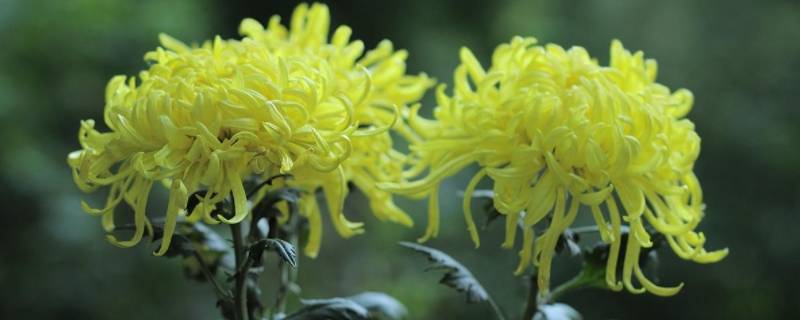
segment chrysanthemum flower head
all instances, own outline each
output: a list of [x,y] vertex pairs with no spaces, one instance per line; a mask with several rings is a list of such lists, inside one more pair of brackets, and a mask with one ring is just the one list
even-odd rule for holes
[[[708,252],[703,248],[705,237],[694,229],[702,219],[704,209],[701,188],[692,168],[700,149],[700,140],[691,121],[685,118],[692,105],[693,95],[685,89],[674,91],[656,82],[656,62],[644,59],[642,52],[631,54],[617,41],[612,42],[610,66],[601,66],[581,47],[566,50],[556,45],[537,46],[535,38],[517,38],[495,49],[489,69],[485,70],[467,48],[460,50],[461,63],[454,73],[454,93],[449,97],[441,86],[437,91],[437,106],[432,121],[411,113],[408,124],[422,137],[411,145],[415,164],[407,174],[414,175],[427,171],[427,175],[413,182],[382,184],[383,189],[420,197],[430,197],[430,222],[422,241],[438,233],[438,187],[442,180],[475,163],[481,167],[466,187],[463,209],[472,240],[479,246],[478,232],[472,218],[470,201],[477,184],[487,176],[493,181],[494,206],[506,218],[506,236],[502,247],[513,248],[518,225],[522,225],[523,237],[517,274],[523,272],[533,263],[538,265],[538,284],[542,295],[548,294],[551,263],[559,236],[575,221],[581,207],[588,208],[604,241],[611,244],[606,273],[607,285],[614,289],[668,295],[676,293],[681,287],[668,288],[657,286],[645,277],[638,263],[640,249],[653,246],[646,225],[662,233],[678,257],[703,263],[714,262],[723,258],[728,250]],[[630,231],[630,238],[623,253],[622,282],[617,281],[617,263],[625,225]],[[537,238],[534,226],[545,229]],[[633,285],[634,275],[643,288]]]
[[[316,255],[320,242],[320,215],[314,194],[317,189],[323,189],[335,229],[344,237],[361,232],[361,224],[348,221],[341,212],[349,181],[362,188],[378,218],[411,225],[409,217],[395,206],[389,194],[376,188],[375,182],[399,180],[404,156],[392,149],[389,129],[403,127],[395,124],[399,114],[408,104],[417,101],[433,83],[426,75],[410,76],[405,73],[405,51],[394,51],[388,40],[365,54],[361,41],[350,41],[351,30],[345,26],[339,27],[328,42],[329,14],[326,5],[298,5],[288,29],[274,16],[266,29],[250,18],[241,23],[242,40],[224,40],[219,37],[198,46],[189,46],[166,35],[160,36],[162,46],[144,56],[151,66],[136,77],[116,76],[107,84],[104,121],[109,130],[104,132],[97,129],[93,120],[82,121],[79,137],[82,149],[71,153],[68,158],[76,184],[86,192],[110,185],[106,206],[97,210],[83,202],[86,212],[102,216],[103,226],[109,232],[114,230],[114,210],[123,200],[134,209],[135,232],[130,239],[120,240],[109,234],[111,242],[123,247],[137,245],[151,224],[146,213],[150,189],[155,182],[162,182],[169,187],[169,202],[164,225],[164,239],[157,254],[166,253],[177,220],[182,217],[189,221],[239,223],[249,215],[248,199],[242,180],[253,175],[268,177],[280,174],[293,174],[291,185],[304,189],[302,213],[311,221],[311,238],[306,248],[307,255]],[[212,209],[230,195],[236,211],[232,217],[212,216]],[[185,210],[189,195],[199,190],[206,190],[192,213]]]

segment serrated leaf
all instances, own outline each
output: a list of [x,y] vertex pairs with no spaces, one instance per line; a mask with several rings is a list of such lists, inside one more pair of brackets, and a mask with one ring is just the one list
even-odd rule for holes
[[334,320],[366,320],[370,319],[369,311],[364,307],[351,300],[342,298],[334,298],[330,299],[300,300],[304,307],[281,320],[317,320],[321,319]]
[[406,242],[399,242],[400,245],[418,252],[424,253],[433,264],[429,266],[426,270],[445,270],[446,272],[439,282],[453,288],[460,292],[466,293],[467,297],[467,302],[472,303],[482,302],[488,300],[488,295],[486,291],[469,270],[453,258],[441,251],[414,243]]
[[[194,223],[180,222],[176,227],[176,231],[172,241],[170,247],[165,255],[169,257],[180,255],[186,257],[193,255],[192,251],[196,251],[202,256],[207,256],[211,255],[215,256],[222,255],[231,250],[230,247],[224,239],[215,231],[200,223]],[[163,228],[154,226],[154,232],[153,241],[160,240],[163,235]]]
[[538,310],[531,320],[582,320],[582,316],[575,309],[568,305],[563,303],[556,303],[552,304],[545,304],[538,306]]
[[[202,271],[202,267],[197,258],[200,258],[213,275],[221,264],[224,256],[232,253],[232,249],[224,239],[212,229],[201,223],[189,223],[185,221],[181,221],[176,224],[176,229],[169,247],[164,256],[168,258],[178,257],[182,257],[182,264],[185,274],[188,278],[200,281],[205,281],[206,279]],[[151,241],[156,242],[162,239],[163,235],[163,227],[154,223]],[[135,227],[131,225],[124,225],[116,228],[118,230],[126,230]]]
[[364,292],[359,294],[345,298],[360,305],[365,308],[374,316],[381,316],[393,320],[397,320],[405,318],[407,314],[407,310],[405,306],[393,297],[387,294],[379,292]]
[[[201,267],[195,257],[191,256],[192,250],[196,251],[197,257],[201,258],[212,274],[216,272],[217,268],[222,264],[222,258],[227,254],[232,252],[231,248],[228,244],[218,233],[204,225],[199,223],[191,224],[186,223],[180,225],[181,239],[188,241],[179,245],[183,257],[182,262],[184,273],[187,277],[200,281],[206,281],[205,277],[202,272]],[[172,251],[173,244],[170,248]]]
[[290,264],[293,268],[297,266],[297,255],[295,247],[290,243],[286,241],[279,239],[267,239],[267,250],[272,250],[276,252],[284,261]]
[[[176,229],[169,247],[164,257],[189,256],[193,254],[192,250],[212,252],[222,254],[230,251],[230,247],[226,241],[214,230],[201,223],[191,223],[184,221],[180,221],[176,223]],[[156,242],[162,239],[164,230],[162,225],[152,224],[153,233],[151,236],[151,242]],[[115,230],[132,230],[136,226],[130,225],[123,225],[115,227]]]
[[250,255],[256,260],[260,260],[261,254],[264,250],[273,251],[286,262],[293,268],[297,266],[297,255],[295,247],[290,243],[281,239],[265,239],[257,242],[251,246]]
[[197,242],[205,250],[223,253],[228,251],[230,247],[226,241],[216,232],[212,229],[200,223],[190,224],[193,228],[191,233],[187,234],[187,238]]

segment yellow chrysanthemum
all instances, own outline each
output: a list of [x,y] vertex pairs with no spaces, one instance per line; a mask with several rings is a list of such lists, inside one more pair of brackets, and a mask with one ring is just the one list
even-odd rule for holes
[[[719,261],[728,250],[707,252],[703,249],[704,235],[693,230],[703,217],[702,191],[692,169],[700,149],[700,140],[691,121],[685,118],[692,105],[693,95],[685,89],[674,91],[656,82],[656,62],[645,60],[641,51],[631,55],[617,40],[612,43],[610,67],[601,66],[581,47],[565,50],[557,45],[535,46],[536,39],[518,37],[494,50],[491,67],[486,71],[467,48],[460,50],[461,64],[455,71],[455,88],[452,96],[446,96],[443,85],[438,88],[434,120],[422,119],[412,112],[408,123],[423,137],[411,145],[416,165],[407,172],[412,177],[428,169],[427,176],[413,182],[381,184],[383,189],[420,197],[430,196],[429,226],[421,241],[436,235],[438,229],[438,187],[443,179],[476,162],[481,168],[466,187],[463,209],[472,240],[479,246],[477,230],[472,218],[470,200],[477,183],[487,176],[493,180],[494,206],[506,219],[506,236],[502,247],[513,248],[518,223],[523,228],[523,240],[518,274],[524,272],[532,262],[538,265],[538,283],[541,295],[548,295],[551,262],[559,236],[572,225],[581,206],[589,208],[604,241],[611,244],[605,279],[609,287],[619,291],[623,286],[633,293],[647,291],[661,295],[672,295],[680,289],[659,287],[645,277],[638,263],[640,249],[653,245],[644,225],[650,226],[665,236],[675,253],[683,258],[703,263]],[[616,266],[620,250],[623,224],[628,225],[631,235],[625,249],[621,283],[617,281]],[[534,226],[543,221],[547,230],[537,238],[534,234]],[[637,288],[632,281],[634,275],[644,288]]]
[[[408,105],[418,101],[434,82],[423,74],[418,76],[405,75],[405,61],[409,53],[403,50],[394,51],[392,43],[385,39],[376,48],[368,52],[360,59],[364,51],[364,44],[360,41],[349,41],[352,30],[346,26],[337,27],[328,45],[327,40],[330,23],[329,11],[325,5],[316,4],[309,8],[305,5],[298,6],[294,12],[289,29],[281,25],[279,16],[272,16],[266,28],[253,19],[245,19],[240,26],[241,33],[263,44],[281,55],[288,56],[311,53],[329,60],[334,73],[348,74],[352,77],[363,77],[363,72],[354,72],[354,66],[369,67],[370,90],[364,98],[364,102],[355,106],[353,116],[356,123],[361,127],[370,127],[355,134],[351,142],[352,151],[347,161],[343,162],[340,170],[324,172],[310,168],[297,168],[292,174],[296,177],[288,184],[307,190],[322,188],[325,193],[328,208],[341,208],[347,192],[345,182],[350,181],[365,194],[376,217],[409,226],[413,223],[409,216],[394,204],[391,194],[376,187],[375,183],[379,181],[400,181],[402,177],[402,166],[405,161],[405,155],[394,150],[388,128],[395,128],[400,135],[410,137],[409,131],[402,122],[398,123],[397,112],[406,110]],[[318,207],[313,193],[306,193],[301,199],[301,214],[306,215],[312,226],[308,244],[304,252],[315,257],[319,247],[322,231]],[[333,224],[339,233],[345,237],[362,232],[360,223],[345,222]]]
[[[123,200],[134,209],[135,232],[131,239],[120,241],[110,234],[111,242],[123,247],[136,245],[151,226],[145,211],[153,182],[160,181],[170,187],[163,242],[157,254],[166,253],[177,220],[184,215],[187,221],[238,223],[248,216],[249,204],[242,180],[252,174],[267,177],[286,173],[294,175],[291,185],[305,188],[301,211],[311,221],[311,238],[306,248],[307,255],[316,256],[321,234],[320,215],[314,195],[318,187],[324,191],[332,220],[338,232],[344,237],[359,233],[361,225],[347,220],[341,211],[349,180],[365,192],[378,218],[410,225],[412,220],[394,205],[389,194],[376,188],[375,182],[400,179],[404,156],[392,149],[388,130],[394,126],[399,113],[407,104],[418,100],[433,82],[425,76],[405,75],[405,51],[394,52],[388,40],[363,56],[363,42],[349,40],[350,28],[340,26],[328,43],[329,14],[326,6],[317,4],[310,7],[301,5],[295,10],[289,30],[281,25],[278,17],[273,17],[267,29],[249,18],[243,21],[240,30],[245,36],[242,40],[223,40],[218,37],[199,46],[190,47],[166,35],[159,36],[163,47],[144,55],[151,66],[136,77],[115,76],[107,86],[104,120],[110,131],[98,132],[93,120],[82,121],[79,137],[82,148],[67,157],[77,185],[87,192],[103,186],[111,186],[105,208],[95,209],[83,203],[84,209],[91,214],[102,215],[103,227],[109,232],[114,230],[114,208]],[[211,216],[211,209],[229,195],[234,199],[235,215],[229,218]],[[185,212],[189,194],[201,189],[208,190],[192,212]]]

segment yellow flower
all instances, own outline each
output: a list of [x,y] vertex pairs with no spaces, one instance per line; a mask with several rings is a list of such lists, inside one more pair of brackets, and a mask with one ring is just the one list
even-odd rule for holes
[[[396,181],[401,177],[404,156],[391,148],[390,128],[404,128],[396,123],[399,112],[420,98],[433,82],[424,75],[409,76],[405,74],[406,51],[394,51],[388,40],[363,56],[363,42],[349,40],[350,28],[339,26],[328,43],[329,14],[326,5],[297,6],[288,31],[274,16],[266,30],[251,18],[243,21],[239,31],[246,36],[241,40],[222,40],[219,36],[198,46],[188,46],[166,35],[160,35],[162,46],[144,56],[151,66],[136,77],[116,76],[107,85],[104,118],[110,132],[97,131],[94,120],[82,121],[79,136],[82,149],[67,156],[76,184],[86,192],[110,185],[106,206],[97,210],[82,202],[87,213],[101,215],[105,231],[114,231],[115,207],[123,200],[133,208],[135,231],[131,239],[121,241],[109,234],[111,243],[124,247],[136,245],[151,226],[145,211],[153,182],[162,181],[170,190],[162,244],[156,255],[165,254],[177,220],[238,223],[248,216],[250,206],[242,180],[251,175],[268,177],[280,174],[294,174],[291,184],[305,188],[301,212],[311,221],[311,238],[306,248],[307,255],[316,256],[321,234],[320,215],[314,195],[319,187],[324,192],[332,220],[338,232],[345,237],[361,232],[361,224],[348,221],[341,211],[349,180],[365,192],[378,218],[410,225],[412,220],[394,205],[389,194],[376,188],[375,182]],[[234,217],[211,216],[212,208],[230,195],[234,198],[235,212]],[[188,196],[198,190],[208,190],[192,212],[185,212]]]
[[[289,181],[290,185],[306,190],[322,189],[325,193],[328,208],[341,208],[347,192],[346,181],[352,182],[369,200],[370,208],[378,218],[409,226],[413,224],[411,218],[394,204],[391,194],[376,187],[376,181],[400,181],[406,156],[395,150],[388,129],[393,128],[402,136],[411,138],[410,130],[398,117],[398,112],[407,113],[407,105],[417,102],[434,83],[426,75],[412,76],[406,75],[405,62],[408,54],[405,50],[394,51],[392,43],[387,40],[381,41],[376,48],[368,52],[362,57],[365,45],[360,41],[350,41],[351,29],[344,25],[336,29],[329,44],[327,40],[330,21],[328,8],[318,3],[309,8],[303,3],[295,9],[289,29],[280,24],[280,17],[272,16],[266,29],[255,20],[245,18],[240,27],[241,33],[263,44],[280,55],[289,56],[301,54],[311,54],[328,59],[334,74],[356,79],[363,78],[364,73],[360,68],[367,68],[369,72],[369,91],[362,97],[363,102],[354,106],[352,116],[359,127],[368,127],[352,135],[350,155],[339,169],[327,172],[308,167],[298,167],[293,173],[295,178]],[[305,252],[311,256],[317,256],[322,230],[319,211],[313,191],[302,195],[300,212],[308,218],[312,226]],[[362,232],[360,224],[334,218],[334,225],[339,234],[346,237]]]
[[[418,197],[430,197],[429,225],[422,241],[438,233],[438,187],[444,179],[475,163],[481,167],[466,187],[463,209],[470,235],[477,247],[480,241],[471,212],[471,196],[477,184],[486,176],[493,180],[494,206],[506,219],[505,249],[513,247],[518,224],[523,228],[523,242],[517,274],[524,272],[532,262],[538,265],[538,285],[542,296],[548,295],[551,263],[559,236],[572,225],[581,207],[588,207],[603,240],[611,245],[606,274],[607,285],[616,290],[626,289],[638,293],[647,291],[660,295],[673,295],[683,286],[668,288],[657,286],[644,276],[638,262],[640,249],[653,246],[646,225],[663,234],[676,254],[682,258],[704,263],[719,261],[727,254],[727,249],[707,253],[703,247],[705,236],[694,230],[703,217],[702,191],[692,168],[700,149],[700,140],[691,121],[685,118],[692,105],[693,95],[685,89],[674,91],[656,82],[656,62],[645,60],[641,51],[631,55],[617,40],[612,43],[610,66],[600,66],[581,46],[566,50],[556,45],[537,46],[535,38],[517,38],[495,49],[490,68],[486,71],[466,47],[460,51],[461,65],[454,71],[455,87],[452,96],[446,96],[443,85],[438,88],[434,120],[420,118],[414,109],[407,121],[422,138],[411,145],[415,165],[407,173],[413,177],[427,170],[427,175],[413,182],[380,184],[383,189]],[[617,265],[624,224],[628,227],[631,235],[624,251],[621,283],[617,279]],[[546,226],[543,234],[535,238],[534,227],[538,224]],[[634,276],[644,288],[637,287],[632,280]]]

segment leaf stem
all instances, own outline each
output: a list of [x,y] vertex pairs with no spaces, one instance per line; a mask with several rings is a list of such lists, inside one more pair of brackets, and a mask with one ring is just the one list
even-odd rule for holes
[[[600,230],[598,226],[594,225],[588,225],[590,226],[586,226],[571,228],[569,229],[574,233],[578,234],[585,233],[589,233],[600,232]],[[626,232],[627,232],[627,228],[626,226],[622,226],[622,230]]]
[[[242,270],[244,262],[244,246],[241,231],[241,224],[230,224],[234,247],[235,268],[236,272],[235,274],[234,301],[235,304],[234,313],[237,317],[237,320],[248,320],[247,298],[245,282],[247,274],[247,270]],[[240,272],[241,270],[245,272]]]
[[287,265],[283,260],[279,260],[278,263],[279,270],[280,282],[276,295],[276,299],[273,308],[276,312],[280,314],[285,311],[286,303],[286,299],[288,291],[289,281],[289,271]]
[[592,287],[603,288],[605,283],[604,280],[605,270],[601,268],[594,268],[585,264],[583,268],[576,276],[564,283],[563,283],[554,289],[547,298],[545,302],[550,303],[554,302],[564,294],[573,290],[588,287]]
[[537,293],[537,276],[535,271],[529,275],[527,302],[522,319],[527,320],[531,320],[535,314],[538,308]]
[[584,271],[582,271],[573,278],[563,283],[554,289],[546,299],[549,302],[554,302],[564,294],[571,290],[583,287],[587,282],[584,276]]
[[487,296],[487,300],[494,312],[497,317],[498,320],[505,320],[505,317],[502,310],[496,303],[492,297],[488,295]]
[[246,194],[247,198],[251,198],[258,193],[261,189],[262,188],[267,185],[272,185],[272,183],[275,179],[282,178],[287,179],[291,178],[291,174],[280,174],[273,176],[261,182],[260,183],[249,190],[248,190]]
[[[276,294],[276,298],[272,310],[273,313],[284,314],[286,307],[289,287],[296,279],[296,268],[289,268],[289,264],[281,258],[278,261],[279,274],[280,278],[278,290]],[[297,219],[298,214],[294,212],[295,208],[293,206],[289,208],[292,209],[291,215],[289,223],[284,233],[285,240],[288,240],[291,245],[296,247],[298,244],[298,238],[297,233],[298,223]],[[281,233],[277,229],[275,234]]]
[[198,252],[192,244],[192,249],[191,251],[193,256],[197,261],[199,265],[201,270],[206,278],[212,285],[219,300],[220,299],[229,299],[231,298],[228,292],[222,288],[222,287],[211,272],[209,267]]
[[599,232],[599,228],[598,227],[594,225],[589,225],[591,226],[585,226],[573,228],[570,228],[571,231],[578,234],[582,233],[586,233]]

